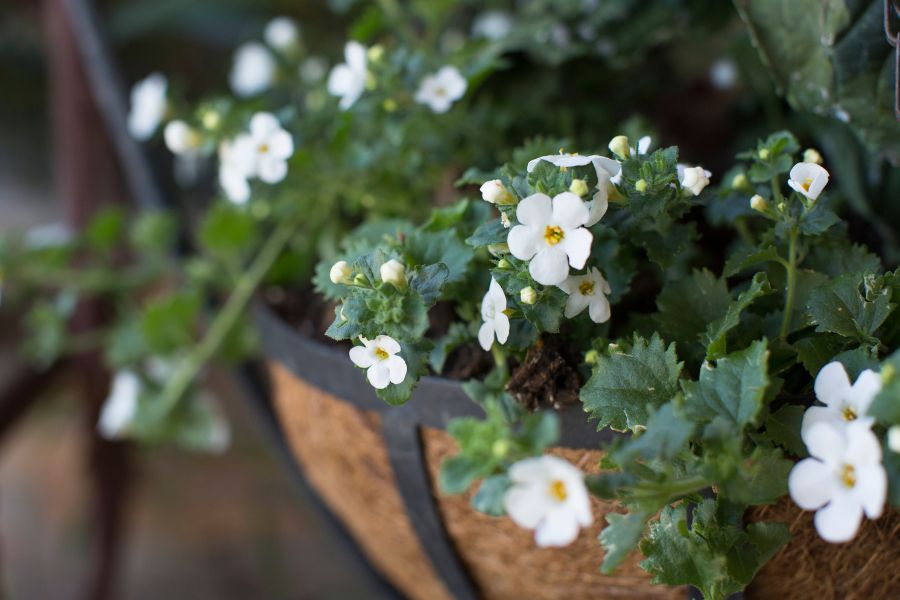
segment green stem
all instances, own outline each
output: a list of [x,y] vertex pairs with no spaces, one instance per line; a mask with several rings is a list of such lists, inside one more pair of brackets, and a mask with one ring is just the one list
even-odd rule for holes
[[[666,503],[672,502],[687,495],[698,492],[709,487],[713,483],[706,478],[698,475],[673,482],[665,488],[664,493],[668,496]],[[642,489],[640,484],[634,488],[633,496],[638,499],[643,497],[647,498],[658,497],[660,494],[660,488],[651,486],[647,489]]]
[[504,379],[508,377],[508,372],[506,355],[503,351],[498,343],[492,345],[491,350],[496,366],[502,374]]
[[784,313],[780,333],[780,337],[784,340],[787,336],[794,308],[796,288],[797,260],[798,230],[796,226],[792,226],[789,234],[788,263],[786,268],[787,278],[787,285]]
[[205,364],[211,360],[244,312],[253,295],[274,262],[295,231],[297,224],[292,219],[279,224],[259,251],[251,264],[238,280],[234,289],[223,307],[214,319],[202,339],[180,363],[163,390],[158,414],[165,415],[178,403]]

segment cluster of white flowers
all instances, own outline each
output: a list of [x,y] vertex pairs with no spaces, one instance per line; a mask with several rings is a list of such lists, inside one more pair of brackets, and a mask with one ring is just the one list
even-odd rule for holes
[[232,202],[240,204],[247,202],[250,196],[249,179],[256,177],[267,184],[275,184],[284,179],[288,170],[287,160],[294,154],[294,144],[291,135],[283,129],[275,116],[266,112],[260,112],[253,115],[250,121],[248,133],[241,134],[232,140],[223,142],[219,149],[219,182],[226,195]]
[[791,497],[802,509],[817,510],[814,521],[821,538],[833,543],[846,542],[854,537],[861,523],[863,514],[874,520],[882,514],[887,492],[887,477],[882,462],[882,449],[871,429],[874,420],[866,415],[869,406],[882,387],[881,377],[870,370],[863,371],[852,386],[842,363],[832,362],[823,367],[817,376],[814,387],[816,396],[825,406],[812,406],[805,412],[801,427],[801,436],[811,457],[798,462],[790,473],[788,484]]

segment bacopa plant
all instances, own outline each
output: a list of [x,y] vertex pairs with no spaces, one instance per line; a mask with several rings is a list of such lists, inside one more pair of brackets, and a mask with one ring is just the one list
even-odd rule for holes
[[[884,457],[898,449],[897,369],[900,317],[894,310],[900,272],[885,272],[877,255],[847,239],[847,228],[832,209],[828,194],[829,173],[815,149],[802,152],[793,134],[778,131],[745,152],[723,185],[707,187],[713,175],[701,167],[680,164],[677,147],[652,149],[649,138],[634,147],[621,135],[608,144],[612,155],[565,152],[512,163],[462,182],[480,185],[481,197],[438,210],[421,226],[398,222],[377,230],[368,225],[346,239],[340,263],[319,266],[318,290],[335,301],[335,318],[327,335],[356,343],[349,356],[388,403],[407,402],[421,374],[441,371],[449,354],[493,353],[493,368],[481,378],[464,387],[486,410],[486,420],[462,419],[449,428],[460,445],[459,454],[444,463],[440,482],[446,493],[460,493],[475,485],[474,508],[534,530],[538,546],[567,545],[592,521],[587,494],[621,502],[628,512],[610,515],[599,539],[605,550],[603,572],[611,572],[638,545],[646,558],[641,564],[659,584],[693,584],[709,598],[723,598],[742,589],[791,536],[783,523],[743,522],[749,507],[773,503],[787,495],[801,508],[815,511],[815,529],[829,543],[852,540],[863,519],[878,519],[900,476]],[[512,373],[526,364],[526,354],[551,341],[580,356],[579,402],[598,426],[623,433],[605,449],[601,474],[585,477],[573,464],[545,453],[559,432],[548,393],[536,414],[525,409],[511,384]],[[437,302],[451,303],[457,318],[442,337],[429,339],[428,309]],[[726,248],[704,246],[698,228],[709,221],[733,225],[736,234]],[[647,294],[655,298],[655,312],[633,307],[647,305]]]

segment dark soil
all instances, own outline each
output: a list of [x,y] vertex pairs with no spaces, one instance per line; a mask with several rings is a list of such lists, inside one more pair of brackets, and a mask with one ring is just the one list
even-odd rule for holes
[[577,370],[579,362],[578,356],[565,344],[560,335],[546,335],[529,349],[523,362],[514,369],[506,389],[519,403],[532,411],[540,407],[551,407],[557,409],[577,403],[582,382]]

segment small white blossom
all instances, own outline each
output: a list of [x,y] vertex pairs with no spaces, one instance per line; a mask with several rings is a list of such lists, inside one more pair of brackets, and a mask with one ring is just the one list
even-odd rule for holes
[[269,184],[275,184],[283,180],[288,170],[287,160],[294,152],[293,140],[290,134],[283,129],[275,116],[267,112],[260,112],[253,115],[250,122],[248,133],[240,134],[232,141],[223,143],[220,148],[219,182],[229,199],[237,203],[245,203],[249,198],[250,192],[248,180],[255,177]]
[[866,416],[869,406],[882,387],[881,377],[871,369],[863,371],[852,386],[844,366],[840,362],[834,361],[824,366],[817,375],[814,386],[816,398],[826,406],[812,406],[805,412],[801,427],[801,434],[805,441],[809,430],[817,423],[827,422],[839,430],[850,422],[858,422],[870,427],[874,421],[871,417]]
[[530,260],[529,271],[534,280],[544,285],[557,285],[565,281],[569,274],[569,266],[582,269],[590,253],[593,236],[584,226],[589,218],[588,206],[577,196],[569,192],[564,192],[551,199],[541,192],[525,198],[517,207],[516,214],[519,224],[510,230],[507,241],[512,255],[522,260]]
[[406,287],[407,283],[406,273],[404,265],[395,259],[391,259],[380,266],[380,276],[383,282],[391,284],[398,288],[402,288]]
[[164,140],[169,151],[176,155],[192,154],[197,151],[202,142],[202,137],[198,131],[183,121],[179,120],[175,120],[168,123],[164,130]]
[[249,200],[251,192],[248,179],[252,174],[251,170],[252,166],[251,161],[243,155],[248,153],[247,145],[243,143],[236,148],[236,140],[230,141],[225,140],[219,145],[219,167],[218,176],[220,187],[231,202],[238,204],[244,204]]
[[866,424],[855,422],[840,430],[828,423],[820,422],[812,426],[804,439],[811,457],[798,462],[791,471],[788,482],[791,498],[804,510],[817,510],[814,521],[819,535],[825,540],[832,543],[847,542],[855,536],[864,514],[872,520],[882,515],[887,489],[887,476],[881,463],[882,453],[878,440]]
[[141,381],[137,374],[129,370],[123,370],[116,373],[112,383],[111,391],[102,408],[97,425],[97,429],[101,436],[108,439],[119,439],[126,434],[138,410],[138,401],[141,389]]
[[134,85],[131,91],[131,105],[128,117],[128,130],[134,138],[141,141],[149,139],[156,131],[165,114],[167,106],[167,80],[165,76],[159,73],[154,73]]
[[588,307],[590,319],[596,323],[602,323],[608,321],[611,315],[610,306],[607,296],[612,292],[609,284],[596,267],[592,267],[585,275],[571,275],[562,283],[558,287],[569,294],[564,313],[567,318],[572,318],[581,313],[584,309]]
[[415,95],[414,99],[418,103],[427,105],[432,111],[439,114],[447,112],[455,101],[463,97],[467,88],[467,81],[456,67],[448,65],[443,67],[434,74],[427,75],[423,78]]
[[328,91],[331,95],[340,97],[339,107],[343,110],[349,109],[358,99],[362,94],[365,88],[367,75],[367,54],[365,46],[355,41],[349,41],[345,46],[345,63],[338,64],[331,71],[327,84]]
[[238,96],[244,98],[254,96],[268,89],[272,84],[274,80],[277,66],[274,58],[266,46],[258,42],[248,42],[239,46],[235,54],[233,65],[230,73],[229,80],[233,92]]
[[331,267],[329,275],[331,282],[335,284],[349,284],[353,270],[347,262],[347,261],[342,260],[337,262]]
[[371,385],[377,389],[384,389],[390,384],[401,384],[407,376],[407,363],[398,354],[401,349],[400,344],[390,336],[380,335],[371,341],[361,336],[359,340],[364,345],[353,347],[349,353],[350,358],[357,367],[367,369],[367,378]]
[[580,528],[590,526],[593,521],[589,497],[582,472],[572,464],[560,458],[549,455],[525,459],[514,464],[508,472],[512,485],[504,495],[504,506],[511,519],[521,527],[535,530],[535,540],[538,546],[544,547],[568,545],[576,539]]
[[548,162],[560,168],[564,168],[585,166],[589,164],[593,166],[598,180],[596,192],[591,201],[587,203],[589,211],[589,218],[585,224],[588,228],[600,221],[607,211],[610,188],[621,176],[621,166],[618,161],[597,155],[562,154],[546,155],[530,160],[527,166],[527,172],[531,173],[540,161]]
[[472,27],[472,38],[482,38],[493,41],[497,41],[501,40],[509,35],[512,29],[513,23],[512,17],[507,12],[498,10],[492,10],[479,15],[475,20]]
[[295,21],[288,17],[280,16],[273,19],[266,25],[263,36],[266,43],[271,47],[283,53],[290,53],[298,47],[300,39],[300,34],[299,29]]
[[495,336],[499,343],[503,344],[507,341],[510,329],[510,321],[506,313],[507,301],[505,294],[499,284],[492,278],[488,291],[483,298],[481,308],[481,315],[484,322],[478,331],[478,339],[482,348],[487,351],[491,349]]
[[810,162],[797,163],[791,170],[788,184],[792,189],[811,200],[816,200],[827,184],[829,180],[829,175],[828,171],[816,163]]
[[699,195],[710,182],[711,172],[699,166],[695,167],[690,167],[678,164],[677,171],[681,187],[689,191],[695,196]]
[[499,179],[487,181],[480,186],[480,191],[484,200],[493,204],[507,205],[515,203],[515,199],[509,191]]

